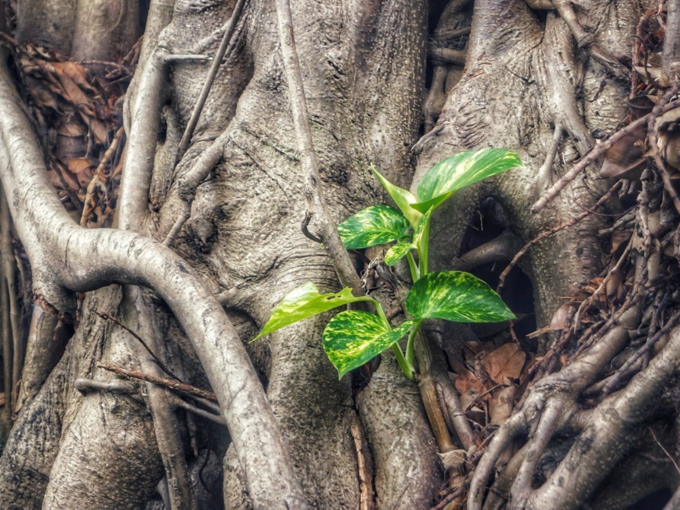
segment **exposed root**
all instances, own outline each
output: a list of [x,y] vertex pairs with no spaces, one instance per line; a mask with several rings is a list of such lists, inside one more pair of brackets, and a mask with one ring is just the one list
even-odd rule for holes
[[485,485],[497,460],[513,439],[523,432],[527,432],[531,423],[535,424],[535,431],[530,436],[528,450],[512,489],[513,495],[521,496],[523,502],[534,495],[527,492],[527,477],[534,472],[531,467],[537,460],[553,433],[570,425],[570,421],[576,410],[576,400],[582,391],[591,384],[603,368],[625,345],[629,339],[628,328],[636,328],[640,315],[639,306],[629,310],[621,320],[622,326],[613,329],[579,358],[559,372],[543,378],[535,384],[520,411],[509,419],[500,427],[480,461],[471,481],[468,503],[470,510],[481,510]]
[[656,120],[662,113],[665,106],[667,106],[671,98],[679,92],[680,88],[680,82],[677,82],[666,92],[654,107],[649,116],[647,124],[648,128],[648,137],[654,160],[657,167],[660,170],[666,192],[671,196],[676,211],[680,213],[680,198],[674,187],[670,177],[670,173],[660,155],[659,150],[657,134]]
[[511,259],[517,251],[517,245],[520,239],[510,229],[506,229],[503,233],[490,241],[478,247],[471,250],[460,257],[453,262],[453,268],[457,270],[466,271],[470,271],[484,264]]
[[177,183],[179,197],[182,199],[182,208],[179,216],[163,243],[166,246],[171,247],[178,234],[186,221],[190,218],[191,212],[191,205],[195,196],[196,190],[200,184],[214,169],[222,157],[225,146],[229,139],[229,132],[225,130],[218,138],[214,140],[210,147],[201,153],[200,157],[196,160],[188,171],[180,176]]
[[[465,62],[465,51],[442,47],[438,44],[428,47],[428,54],[434,65],[432,80],[427,97],[423,106],[425,117],[425,134],[430,133],[433,129],[445,103],[446,97],[447,79],[451,71],[449,66],[463,66]],[[438,22],[434,32],[437,41],[441,41],[467,35],[469,28],[451,29],[449,25],[455,15],[470,3],[466,0],[451,0],[445,8]]]
[[374,472],[372,459],[368,443],[366,439],[359,419],[357,415],[353,413],[350,427],[350,431],[355,444],[357,455],[357,460],[359,475],[361,500],[360,505],[360,510],[375,510],[375,496],[373,484]]
[[[586,168],[604,154],[617,140],[643,126],[647,125],[651,114],[647,114],[626,126],[610,136],[606,140],[602,141],[598,140],[594,148],[589,152],[548,190],[544,194],[531,208],[532,212],[539,212],[552,200],[572,181]],[[680,99],[667,104],[661,108],[661,113],[664,113],[680,106]]]

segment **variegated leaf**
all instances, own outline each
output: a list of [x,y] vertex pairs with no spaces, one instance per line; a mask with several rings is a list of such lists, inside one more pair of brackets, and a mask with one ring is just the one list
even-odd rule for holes
[[483,281],[468,273],[456,271],[441,271],[425,275],[414,284],[407,297],[406,304],[406,311],[416,319],[438,318],[456,322],[497,322],[516,319],[515,315],[506,306],[498,294],[494,291]]
[[374,301],[370,298],[353,296],[350,288],[345,288],[337,293],[319,294],[318,289],[313,283],[309,282],[287,294],[273,312],[269,320],[260,333],[253,341],[284,327],[337,307],[360,301]]
[[386,265],[393,266],[406,255],[410,250],[416,248],[411,241],[401,241],[390,248],[385,255],[384,260]]
[[416,192],[417,203],[410,205],[421,213],[438,206],[454,193],[462,188],[494,175],[523,165],[520,159],[515,152],[504,149],[483,149],[485,150],[463,152],[450,157],[433,166],[423,177],[418,186]]
[[408,191],[397,186],[391,183],[386,179],[372,166],[371,167],[373,172],[379,180],[381,184],[391,197],[410,223],[413,228],[415,228],[421,217],[421,213],[410,206],[416,202],[417,202],[416,198]]
[[358,249],[388,243],[405,237],[410,232],[410,225],[401,213],[389,206],[380,205],[369,207],[360,211],[340,224],[337,228],[344,245],[348,249]]
[[[413,237],[413,241],[402,241],[392,246],[385,255],[384,260],[388,266],[393,266],[412,249],[418,249],[420,243],[428,242],[428,238],[425,234],[429,231],[429,227],[432,209],[430,209],[422,216],[415,229]],[[427,246],[422,246],[425,252],[427,252]]]
[[340,378],[348,372],[363,365],[388,348],[408,333],[414,321],[406,321],[393,330],[388,329],[377,315],[362,311],[350,310],[337,314],[328,324],[323,334],[323,347],[328,357],[338,371]]

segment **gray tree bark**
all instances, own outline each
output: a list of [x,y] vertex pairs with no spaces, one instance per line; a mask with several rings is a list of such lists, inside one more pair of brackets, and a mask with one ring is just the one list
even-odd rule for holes
[[[324,292],[340,289],[332,257],[299,229],[307,210],[305,175],[291,109],[274,2],[255,0],[246,2],[185,154],[177,152],[210,68],[201,55],[214,55],[237,2],[230,0],[175,0],[171,14],[167,2],[151,2],[140,62],[124,106],[127,154],[114,229],[79,228],[63,209],[46,178],[44,154],[21,106],[21,84],[8,65],[9,53],[4,50],[0,72],[0,174],[14,225],[32,266],[34,297],[48,316],[28,336],[28,352],[41,352],[53,337],[58,317],[78,315],[79,324],[57,363],[32,354],[24,372],[32,375],[0,460],[0,508],[211,508],[224,502],[224,508],[429,509],[446,478],[416,385],[405,378],[388,352],[365,389],[354,391],[349,376],[339,380],[319,341],[328,315],[310,319],[249,345],[283,295],[311,280]],[[476,264],[460,258],[467,227],[482,203],[490,198],[500,205],[507,230],[495,245],[472,256],[489,262],[509,260],[508,254],[551,227],[577,217],[608,189],[593,166],[561,192],[540,214],[530,208],[563,173],[595,144],[595,137],[614,130],[626,113],[627,84],[612,69],[607,55],[627,55],[639,20],[657,1],[580,2],[504,0],[452,1],[428,34],[428,10],[439,13],[445,5],[417,0],[353,0],[342,2],[291,2],[293,28],[323,195],[334,224],[366,206],[387,201],[369,169],[372,163],[393,183],[412,188],[434,163],[458,151],[504,146],[517,152],[526,166],[459,192],[433,219],[430,265],[434,271]],[[632,306],[635,325],[616,327],[581,365],[597,368],[558,372],[530,395],[524,409],[500,429],[471,484],[470,508],[481,508],[488,478],[507,440],[528,434],[541,455],[553,430],[568,431],[574,447],[540,489],[530,486],[536,465],[519,461],[511,508],[623,508],[652,489],[649,484],[619,500],[614,472],[625,464],[624,454],[600,456],[613,448],[607,430],[633,443],[655,406],[625,407],[621,395],[614,394],[585,418],[578,413],[577,398],[625,345],[643,310]],[[27,0],[19,3],[14,34],[18,42],[38,43],[80,60],[116,60],[137,40],[142,1]],[[537,327],[547,326],[561,303],[604,269],[600,232],[610,225],[606,216],[592,215],[533,248],[520,265],[532,284]],[[187,383],[214,391],[220,406],[195,399],[182,408],[153,383],[122,384],[98,362],[167,377],[161,364]],[[658,401],[679,354],[675,332],[665,352],[625,394],[625,399]],[[432,327],[431,342],[439,384],[452,394],[444,352],[454,352],[469,330]],[[439,36],[455,31],[456,59],[442,60],[446,52],[428,50],[428,35]],[[151,357],[126,330],[96,313],[111,315],[149,339]],[[677,486],[677,476],[668,476],[653,488]],[[204,417],[217,409],[228,427]],[[610,413],[622,414],[621,423],[606,425]],[[320,218],[313,218],[309,230],[321,230]],[[588,440],[601,448],[584,455]],[[573,27],[588,34],[587,48]],[[559,489],[561,472],[571,485]],[[591,427],[576,427],[576,415]],[[428,53],[435,70],[428,78]],[[75,292],[88,293],[79,303]]]

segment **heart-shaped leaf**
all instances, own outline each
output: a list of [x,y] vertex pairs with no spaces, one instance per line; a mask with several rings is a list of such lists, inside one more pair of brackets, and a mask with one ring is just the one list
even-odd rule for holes
[[484,282],[468,273],[456,271],[441,271],[425,275],[414,284],[407,297],[406,304],[406,311],[416,319],[438,318],[456,322],[497,322],[516,319],[515,315],[505,305],[499,295]]
[[388,243],[405,237],[410,232],[410,225],[404,216],[392,207],[380,205],[368,207],[357,213],[338,225],[338,231],[345,247],[349,249],[358,249]]
[[407,254],[414,246],[411,241],[401,241],[390,248],[385,255],[384,260],[386,265],[393,266]]
[[345,288],[336,293],[319,294],[317,287],[313,283],[309,282],[287,294],[272,313],[271,317],[257,337],[253,341],[291,324],[324,312],[336,307],[359,301],[374,301],[366,296],[359,297],[353,296],[350,288]]
[[406,321],[393,330],[388,329],[377,315],[362,311],[351,310],[338,313],[327,325],[323,334],[323,347],[328,357],[338,371],[340,378],[349,371],[359,367],[369,361],[406,335],[413,324],[413,321]]
[[436,164],[424,175],[417,187],[416,194],[416,202],[409,205],[422,213],[438,206],[454,193],[462,188],[494,175],[522,165],[520,158],[513,152],[506,149],[491,149],[463,152],[450,157]]
[[415,228],[421,217],[421,213],[410,206],[416,202],[417,202],[416,198],[408,191],[392,184],[386,179],[372,166],[371,168],[373,172],[379,180],[381,184],[391,197],[407,219],[410,222],[411,226]]

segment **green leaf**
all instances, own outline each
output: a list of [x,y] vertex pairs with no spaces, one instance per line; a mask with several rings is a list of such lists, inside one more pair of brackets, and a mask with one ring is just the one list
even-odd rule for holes
[[338,371],[340,378],[348,372],[368,362],[407,334],[413,324],[413,321],[406,321],[393,330],[388,329],[377,315],[362,311],[350,310],[337,314],[328,324],[323,334],[323,347],[330,360]]
[[324,312],[336,307],[359,301],[373,301],[372,299],[364,296],[358,298],[352,295],[350,288],[345,288],[336,293],[319,294],[318,289],[313,283],[309,282],[287,294],[273,312],[269,320],[254,341],[277,330],[294,323]]
[[456,271],[442,271],[428,274],[418,280],[413,286],[406,299],[406,311],[416,319],[438,318],[456,322],[498,322],[516,319],[515,315],[505,305],[499,295],[484,282],[468,273]]
[[440,162],[431,168],[423,177],[416,190],[416,202],[410,205],[419,211],[424,212],[439,205],[458,190],[484,179],[510,169],[522,166],[522,162],[515,152],[504,149],[483,149],[485,150],[463,152],[452,156]]
[[410,232],[410,224],[397,210],[388,206],[380,205],[366,208],[339,224],[337,228],[344,245],[348,249],[358,249],[388,243],[405,237]]
[[406,256],[410,249],[414,249],[415,248],[414,244],[410,241],[401,241],[390,248],[385,255],[384,260],[387,266],[393,266],[400,260],[405,256]]
[[408,191],[392,184],[386,179],[372,166],[371,167],[373,172],[379,180],[381,184],[391,197],[402,212],[413,228],[415,228],[420,220],[421,216],[421,212],[417,211],[410,206],[416,202],[417,202],[416,198]]

